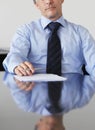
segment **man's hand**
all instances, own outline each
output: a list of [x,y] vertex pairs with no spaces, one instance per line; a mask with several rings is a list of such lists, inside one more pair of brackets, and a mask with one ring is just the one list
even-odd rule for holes
[[28,76],[32,75],[35,71],[34,67],[33,66],[30,62],[24,61],[26,62],[21,63],[19,66],[15,67],[14,72],[16,74],[22,76]]
[[26,82],[20,81],[14,78],[15,81],[18,87],[22,90],[26,91],[30,91],[34,88],[35,84],[34,82]]

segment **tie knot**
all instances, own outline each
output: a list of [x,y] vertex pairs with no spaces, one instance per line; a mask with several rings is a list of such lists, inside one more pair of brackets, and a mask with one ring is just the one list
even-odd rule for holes
[[61,24],[57,22],[51,22],[48,26],[51,31],[53,32],[57,32],[57,31],[59,28]]

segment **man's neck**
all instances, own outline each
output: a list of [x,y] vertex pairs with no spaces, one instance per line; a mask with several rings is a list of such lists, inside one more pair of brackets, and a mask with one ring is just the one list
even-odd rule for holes
[[60,17],[52,17],[48,18],[49,20],[54,21],[58,20],[62,15],[58,16]]

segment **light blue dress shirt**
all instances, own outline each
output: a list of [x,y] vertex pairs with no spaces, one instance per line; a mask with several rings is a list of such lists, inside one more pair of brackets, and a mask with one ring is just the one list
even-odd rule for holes
[[[36,21],[32,21],[31,23],[23,25],[24,26],[19,27],[14,36],[12,40],[10,51],[7,56],[3,63],[5,70],[9,72],[13,73],[13,69],[17,66],[22,62],[26,61],[30,61],[34,66],[35,67],[41,67],[44,69],[44,73],[46,71],[47,53],[47,49],[48,39],[50,35],[50,31],[47,27],[46,29],[47,26],[51,21],[48,19],[42,16],[41,19],[40,19]],[[62,73],[74,72],[77,73],[82,73],[82,72],[81,68],[84,63],[86,65],[86,69],[88,73],[94,75],[95,77],[95,42],[94,40],[88,31],[88,30],[81,26],[73,23],[69,22],[63,18],[63,16],[56,21],[60,23],[61,23],[62,26],[59,28],[58,32],[59,38],[60,36],[62,55]]]

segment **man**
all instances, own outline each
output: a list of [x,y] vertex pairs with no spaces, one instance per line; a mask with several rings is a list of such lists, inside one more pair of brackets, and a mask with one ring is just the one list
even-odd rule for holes
[[3,63],[5,70],[11,73],[14,73],[18,75],[31,75],[36,72],[36,68],[41,68],[40,72],[42,72],[42,70],[46,71],[47,57],[47,51],[48,39],[50,35],[50,31],[48,27],[47,27],[49,23],[53,22],[57,22],[61,24],[61,25],[58,31],[58,35],[60,39],[61,45],[61,51],[62,55],[61,60],[62,67],[61,72],[64,73],[71,72],[78,73],[82,73],[82,65],[85,64],[87,72],[95,76],[95,42],[91,35],[89,34],[88,30],[83,27],[82,26],[71,23],[64,19],[62,15],[62,5],[64,1],[65,0],[34,0],[36,7],[40,10],[42,15],[41,19],[37,20],[38,21],[33,21],[29,24],[26,24],[20,27],[17,31],[12,41],[12,45],[10,49],[10,51]]

